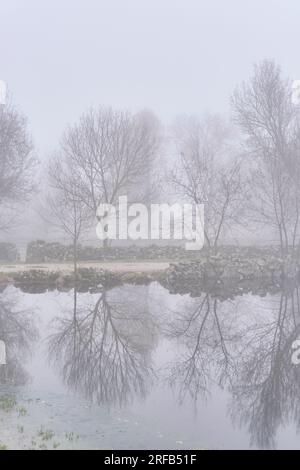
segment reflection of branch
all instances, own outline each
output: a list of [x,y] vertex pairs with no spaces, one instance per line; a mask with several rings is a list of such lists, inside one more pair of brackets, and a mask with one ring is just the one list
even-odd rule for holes
[[213,300],[208,292],[199,303],[199,299],[195,308],[193,308],[191,313],[187,312],[179,315],[179,318],[171,323],[169,336],[181,340],[184,344],[186,351],[181,359],[175,360],[171,367],[171,371],[169,375],[169,380],[172,384],[179,383],[180,387],[179,395],[180,401],[183,401],[187,393],[196,401],[199,394],[206,395],[208,392],[208,383],[210,380],[211,371],[214,367],[219,370],[219,383],[221,383],[230,376],[231,372],[230,368],[233,369],[233,360],[226,344],[236,341],[237,337],[234,333],[230,331],[230,335],[225,335],[223,330],[227,328],[223,321],[222,323],[217,313],[218,301],[215,297]]
[[222,383],[227,377],[231,382],[231,375],[229,372],[230,365],[233,369],[233,359],[228,350],[226,343],[227,340],[230,343],[233,339],[233,337],[226,340],[223,334],[222,327],[219,318],[217,314],[217,299],[214,299],[213,308],[214,315],[220,340],[221,352],[222,352],[221,357],[223,357],[223,360],[219,361],[219,365],[222,371],[219,382]]
[[8,383],[15,385],[22,385],[27,382],[28,376],[24,368],[24,364],[26,357],[30,351],[30,342],[36,340],[37,333],[33,325],[30,314],[26,311],[20,311],[16,310],[16,303],[15,299],[6,298],[3,293],[0,298],[0,339],[5,342],[6,350],[6,365],[0,367],[0,384]]
[[295,320],[299,314],[299,310],[295,311],[295,301],[294,296],[298,297],[298,288],[291,294],[282,294],[279,302],[277,318],[272,322],[267,321],[263,326],[254,327],[248,331],[248,347],[244,348],[237,367],[238,371],[236,382],[232,388],[233,397],[232,408],[232,416],[244,424],[248,424],[252,444],[262,448],[274,447],[276,432],[280,425],[292,419],[300,426],[300,371],[291,363],[291,345],[300,333],[300,324],[295,324]]
[[275,309],[271,310],[270,315],[257,318],[248,316],[245,324],[241,313],[237,316],[223,310],[222,303],[208,293],[199,299],[193,300],[193,303],[173,319],[168,328],[168,335],[171,339],[179,341],[184,352],[181,356],[177,356],[171,364],[171,370],[168,374],[170,382],[179,386],[179,397],[182,402],[188,394],[196,402],[199,395],[206,396],[213,377],[222,386],[227,386],[232,395],[231,412],[233,420],[248,426],[252,444],[256,446],[266,448],[275,446],[276,432],[279,426],[294,421],[300,430],[300,368],[293,365],[291,361],[292,342],[300,336],[299,293],[297,288],[292,293],[282,294]]
[[[135,392],[143,397],[146,393],[146,384],[152,373],[151,367],[149,363],[149,347],[146,337],[148,333],[149,323],[147,316],[140,312],[140,316],[135,314],[136,306],[124,301],[120,304],[108,301],[106,292],[103,292],[98,299],[93,308],[87,312],[74,310],[72,318],[58,319],[58,332],[50,338],[50,359],[54,360],[60,367],[65,382],[71,387],[82,392],[90,399],[107,404],[115,403],[124,404]],[[61,357],[65,360],[61,366]]]

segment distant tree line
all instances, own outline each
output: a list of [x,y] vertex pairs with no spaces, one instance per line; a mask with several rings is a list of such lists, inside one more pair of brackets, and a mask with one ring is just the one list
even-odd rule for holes
[[[217,115],[209,115],[202,118],[187,116],[178,118],[167,137],[160,122],[152,112],[144,111],[133,113],[100,107],[91,109],[82,114],[77,123],[66,128],[56,151],[48,164],[45,212],[48,221],[66,233],[72,242],[75,261],[78,244],[83,234],[95,223],[96,211],[100,203],[116,203],[119,196],[125,194],[134,202],[154,202],[161,196],[165,202],[180,198],[181,202],[203,203],[205,207],[205,223],[204,228],[205,244],[210,253],[216,253],[220,245],[233,228],[242,227],[269,231],[280,247],[282,255],[298,251],[300,239],[300,193],[298,184],[300,169],[300,144],[299,107],[292,101],[292,83],[283,77],[280,67],[272,61],[266,60],[254,67],[253,75],[236,89],[231,97],[232,117],[227,120]],[[30,200],[34,191],[38,191],[35,177],[37,161],[25,118],[12,104],[0,105],[0,229],[6,230],[16,223],[18,211]],[[174,146],[176,155],[166,158],[168,144]],[[169,170],[165,173],[161,170],[165,164]]]

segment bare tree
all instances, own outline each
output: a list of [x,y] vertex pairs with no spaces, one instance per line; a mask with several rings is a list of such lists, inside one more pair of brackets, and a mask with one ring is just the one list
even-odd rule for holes
[[282,78],[280,68],[272,61],[265,60],[260,64],[255,66],[254,74],[247,83],[243,83],[235,92],[232,97],[232,102],[235,118],[247,138],[246,142],[249,158],[252,164],[251,173],[251,181],[255,196],[253,200],[253,212],[257,215],[256,220],[276,230],[283,255],[288,252],[290,247],[294,248],[299,241],[299,214],[300,204],[298,182],[294,175],[299,174],[299,132],[297,122],[297,110],[291,99],[292,88],[290,82]]
[[68,165],[67,159],[63,159],[64,155],[57,154],[52,160],[49,166],[48,174],[51,191],[47,197],[47,206],[49,215],[49,219],[53,225],[57,227],[61,230],[71,239],[73,247],[74,273],[75,284],[74,295],[76,300],[77,263],[78,261],[78,245],[80,237],[89,226],[90,216],[89,210],[77,189],[72,170]]
[[12,220],[14,216],[16,205],[27,201],[34,188],[33,179],[33,171],[37,162],[33,155],[33,144],[28,132],[26,118],[11,104],[0,105],[0,212],[0,228],[5,229],[11,226]]
[[145,111],[133,115],[125,111],[115,111],[110,108],[101,108],[97,110],[91,109],[86,113],[82,115],[78,123],[67,129],[62,138],[60,153],[67,166],[72,174],[72,180],[73,190],[89,210],[92,216],[96,217],[96,212],[100,203],[114,204],[119,196],[125,194],[137,201],[147,199],[152,191],[151,176],[155,170],[155,162],[160,144],[160,124],[152,113]]
[[241,162],[235,155],[231,141],[231,129],[217,116],[208,116],[204,119],[190,118],[178,121],[175,127],[175,140],[180,157],[178,166],[171,172],[171,183],[178,194],[196,204],[204,204],[205,215],[204,228],[205,243],[209,250],[217,251],[219,242],[226,229],[230,228],[239,221],[242,212],[245,192],[245,182],[242,175]]
[[150,181],[150,175],[156,159],[160,142],[159,122],[151,113],[146,111],[136,114],[131,114],[125,111],[115,111],[111,109],[100,108],[96,110],[92,109],[82,115],[78,123],[68,128],[63,137],[61,144],[61,151],[68,165],[72,169],[74,189],[95,217],[99,203],[114,204],[120,195],[125,194],[132,198],[141,199],[150,189],[149,183],[145,184],[145,181]]

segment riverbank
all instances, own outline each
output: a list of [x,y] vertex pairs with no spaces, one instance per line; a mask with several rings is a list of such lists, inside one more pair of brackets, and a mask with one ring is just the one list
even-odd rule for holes
[[[102,286],[111,287],[125,283],[140,284],[146,284],[166,276],[170,263],[166,262],[142,261],[132,262],[82,262],[78,263],[77,286],[79,290],[84,290],[101,288]],[[13,284],[26,290],[36,292],[40,290],[42,292],[47,289],[52,289],[67,290],[73,288],[74,284],[74,267],[72,263],[48,263],[32,264],[20,263],[18,264],[0,264],[0,286],[4,287],[9,284]]]
[[[206,252],[197,253],[195,260],[155,260],[143,259],[128,261],[123,260],[90,262],[80,261],[78,265],[78,274],[76,282],[77,289],[81,291],[97,290],[123,284],[147,284],[156,281],[172,292],[186,294],[197,295],[201,292],[219,292],[220,296],[236,295],[247,292],[264,293],[276,290],[292,284],[298,283],[300,278],[300,262],[298,257],[289,255],[281,257],[277,248],[267,247],[263,248],[247,247],[240,248],[234,247],[226,247],[221,250],[219,254],[208,257]],[[53,262],[51,263],[8,263],[0,265],[0,285],[3,289],[8,284],[13,284],[29,292],[42,292],[48,289],[68,290],[74,288],[75,282],[73,263],[69,262]]]

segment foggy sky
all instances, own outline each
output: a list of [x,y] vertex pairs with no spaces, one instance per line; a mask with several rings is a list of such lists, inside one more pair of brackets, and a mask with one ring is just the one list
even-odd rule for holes
[[6,80],[13,95],[14,100],[28,117],[40,158],[44,159],[57,145],[58,140],[66,124],[77,120],[78,116],[89,106],[101,104],[134,110],[146,107],[152,109],[167,124],[179,113],[223,112],[228,110],[228,97],[238,82],[249,77],[253,63],[268,57],[273,58],[280,63],[285,73],[296,79],[300,77],[299,45],[300,41],[300,1],[294,0],[86,0],[0,0],[0,78]]
[[[81,113],[91,106],[110,105],[116,108],[127,108],[133,111],[143,108],[152,109],[167,126],[176,116],[183,113],[200,115],[209,112],[229,112],[229,97],[236,85],[250,76],[254,63],[267,58],[275,59],[282,67],[284,73],[294,79],[300,79],[299,45],[300,41],[300,0],[86,0],[0,0],[0,79],[5,80],[13,96],[13,100],[27,116],[39,159],[46,163],[53,150],[57,148],[60,137],[67,124],[77,121]],[[51,228],[44,226],[35,206],[32,210],[27,207],[22,228],[9,236],[16,241],[25,249],[27,241],[38,237],[51,238]],[[170,152],[169,161],[174,156]]]

